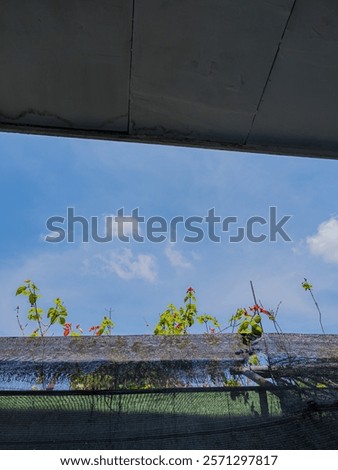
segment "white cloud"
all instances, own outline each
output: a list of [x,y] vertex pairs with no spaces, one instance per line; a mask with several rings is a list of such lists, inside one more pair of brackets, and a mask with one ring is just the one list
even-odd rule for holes
[[141,235],[141,231],[137,219],[130,216],[130,214],[124,214],[124,217],[128,217],[128,221],[121,220],[120,225],[120,234],[119,231],[119,225],[118,223],[120,218],[116,215],[108,215],[104,217],[104,221],[105,229],[106,234],[113,237],[113,239],[118,239],[120,236],[131,237],[134,235]]
[[309,249],[311,253],[315,255],[320,256],[327,262],[332,263],[338,263],[338,220],[334,217],[332,217],[326,221],[320,224],[315,235],[306,238],[306,242]]
[[[124,214],[124,218],[128,218],[128,220],[123,220],[117,215],[108,214],[100,217],[94,215],[93,219],[88,219],[89,233],[89,241],[93,241],[93,237],[108,238],[108,240],[118,240],[122,237],[122,241],[126,242],[125,237],[129,238],[129,242],[133,238],[141,235],[142,232],[137,219],[132,217],[130,214]],[[61,233],[56,229],[47,233],[42,233],[40,236],[40,240],[48,242],[56,242],[56,240],[63,242],[68,239],[68,234],[66,229],[62,226],[58,229],[63,231]],[[77,241],[81,241],[79,234],[83,233],[80,227],[75,230],[75,238]]]
[[165,253],[171,264],[173,266],[181,268],[189,268],[192,266],[190,262],[184,258],[184,257],[179,251],[175,250],[175,249],[172,244],[168,244],[165,249]]
[[[94,310],[104,302],[113,302],[110,298],[109,290],[119,289],[119,294],[128,292],[128,281],[133,279],[146,281],[147,286],[140,282],[133,289],[141,295],[149,290],[157,280],[156,260],[154,256],[146,254],[133,254],[130,248],[118,253],[107,248],[104,252],[93,251],[94,245],[84,245],[55,252],[37,252],[9,263],[2,263],[0,267],[0,283],[1,287],[0,306],[0,335],[20,335],[20,331],[16,321],[15,310],[17,305],[22,306],[22,317],[24,322],[28,303],[26,298],[15,298],[15,291],[27,278],[33,280],[41,290],[42,296],[39,305],[47,311],[53,299],[59,296],[63,299],[70,314],[70,320],[90,325],[101,320],[100,312]],[[130,331],[130,325],[120,312],[119,317],[119,325],[124,327],[126,331]],[[56,328],[56,334],[62,334],[62,330]],[[33,330],[30,325],[27,329],[28,334]],[[120,280],[111,278],[115,273]],[[124,307],[120,305],[121,313]]]
[[98,258],[102,264],[103,269],[107,272],[114,272],[119,277],[124,280],[141,279],[151,282],[155,282],[157,279],[157,274],[155,257],[147,254],[141,254],[134,256],[130,249],[124,249],[121,253],[111,252],[108,256],[104,257],[100,255]]

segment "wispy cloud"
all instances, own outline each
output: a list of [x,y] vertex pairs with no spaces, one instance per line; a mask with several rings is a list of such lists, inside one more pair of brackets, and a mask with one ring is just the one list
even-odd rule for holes
[[[107,214],[102,216],[94,215],[91,217],[87,218],[86,236],[90,242],[95,241],[107,242],[113,240],[120,240],[124,242],[128,242],[133,239],[141,236],[141,229],[136,218],[133,217],[129,214],[124,214],[124,218],[118,215]],[[62,222],[54,221],[49,232],[40,234],[40,240],[50,242],[55,242],[66,243],[69,238],[67,227],[68,227],[69,220],[66,219]],[[83,239],[84,228],[80,226],[76,228],[77,232],[75,236],[74,222],[71,222],[72,228],[70,231],[71,235],[78,241],[81,241],[81,234]],[[53,219],[49,219],[50,223]],[[53,224],[57,222],[57,226]]]
[[190,262],[177,250],[174,248],[173,244],[168,244],[165,249],[165,253],[170,262],[172,266],[182,268],[189,268],[192,266]]
[[128,221],[124,220],[122,225],[121,222],[119,227],[119,215],[108,215],[104,216],[104,222],[106,234],[113,237],[115,239],[126,237],[130,238],[131,237],[136,235],[140,235],[140,228],[137,219],[133,218],[130,214],[125,214],[125,217],[128,218]]
[[113,251],[104,257],[100,255],[96,258],[100,260],[103,269],[107,272],[114,272],[119,277],[124,280],[138,279],[142,279],[149,282],[155,282],[158,277],[157,273],[156,260],[153,255],[143,254],[134,255],[130,249],[125,249],[120,253]]
[[306,238],[306,242],[309,249],[312,254],[322,257],[326,262],[331,263],[338,263],[338,221],[336,217],[332,217],[320,224],[315,235]]
[[[152,289],[158,279],[156,257],[146,253],[134,253],[129,248],[122,251],[108,249],[100,253],[94,250],[95,246],[82,246],[50,253],[35,252],[28,256],[22,257],[15,263],[2,264],[0,268],[0,283],[1,287],[0,308],[0,335],[18,335],[20,331],[16,322],[15,310],[17,305],[22,306],[22,318],[24,322],[28,305],[27,299],[15,297],[15,291],[27,278],[33,280],[41,290],[42,297],[38,304],[47,311],[55,297],[61,297],[64,301],[70,315],[70,320],[76,319],[82,326],[89,325],[100,320],[100,311],[104,312],[104,307],[113,304],[118,305],[119,313],[118,325],[126,332],[130,332],[130,320],[133,316],[129,304],[133,299],[128,299],[128,304],[124,310],[122,299],[128,298],[129,280],[137,280],[132,289],[140,296],[146,292]],[[27,333],[31,332],[32,328],[28,326]]]

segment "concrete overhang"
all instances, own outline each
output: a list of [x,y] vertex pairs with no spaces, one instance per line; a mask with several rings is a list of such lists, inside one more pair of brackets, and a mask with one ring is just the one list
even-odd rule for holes
[[0,130],[6,131],[180,145],[256,152],[338,158],[338,0],[76,0],[0,0]]

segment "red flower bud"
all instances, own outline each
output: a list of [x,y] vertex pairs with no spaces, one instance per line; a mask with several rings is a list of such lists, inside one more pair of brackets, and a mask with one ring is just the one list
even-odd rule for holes
[[68,336],[70,333],[71,332],[71,328],[72,328],[70,323],[65,323],[64,326],[64,331],[63,335],[66,336]]
[[260,308],[260,312],[265,314],[271,316],[271,313],[267,310],[263,308]]

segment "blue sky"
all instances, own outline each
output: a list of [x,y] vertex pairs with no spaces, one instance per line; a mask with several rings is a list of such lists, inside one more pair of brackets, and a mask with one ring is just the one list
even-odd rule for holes
[[[224,327],[238,307],[247,307],[253,303],[249,283],[253,281],[258,297],[265,307],[275,309],[280,300],[279,321],[285,332],[320,333],[317,312],[308,292],[303,291],[301,284],[304,277],[308,278],[323,312],[323,323],[327,332],[338,333],[338,226],[337,161],[134,144],[0,133],[1,212],[2,222],[0,253],[0,335],[15,336],[21,334],[15,319],[15,308],[19,304],[23,313],[26,308],[25,302],[14,295],[18,285],[29,277],[42,289],[41,307],[48,308],[55,297],[60,296],[68,309],[71,323],[80,323],[84,330],[100,321],[107,309],[112,308],[116,334],[150,334],[161,313],[170,302],[181,305],[186,289],[190,286],[195,287],[200,312],[215,315]],[[169,222],[175,216],[205,216],[212,207],[220,217],[237,216],[241,227],[252,216],[268,217],[270,206],[277,207],[278,217],[293,216],[284,227],[293,242],[285,242],[278,236],[276,241],[229,243],[229,235],[221,232],[221,243],[214,243],[206,239],[198,243],[183,242],[184,230],[179,229],[177,243],[123,242],[114,237],[110,243],[80,242],[81,229],[75,232],[75,243],[47,243],[44,238],[50,233],[46,227],[46,220],[53,216],[66,216],[67,207],[74,207],[75,214],[87,217],[97,216],[102,223],[106,215],[115,215],[122,206],[128,216],[135,207],[146,218],[159,215]],[[255,233],[268,234],[266,227],[256,226]],[[235,224],[230,234],[237,233]]]

